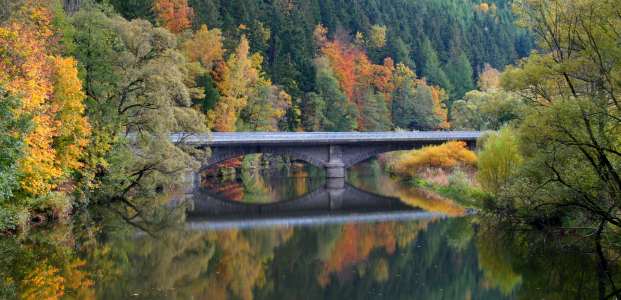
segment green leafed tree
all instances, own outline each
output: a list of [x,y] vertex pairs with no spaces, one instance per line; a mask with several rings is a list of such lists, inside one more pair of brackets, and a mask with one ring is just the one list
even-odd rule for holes
[[583,220],[577,216],[587,214],[593,217],[597,226],[604,226],[607,222],[621,228],[621,121],[621,76],[620,46],[621,5],[619,1],[571,0],[519,0],[514,3],[514,12],[520,16],[520,24],[529,28],[538,36],[539,52],[534,52],[517,67],[507,67],[501,78],[501,84],[507,90],[514,91],[524,98],[528,105],[520,116],[523,122],[518,131],[521,151],[524,156],[524,163],[513,195],[527,212],[532,212],[529,208],[538,208],[535,213],[543,212],[548,216],[560,213]]
[[470,62],[464,52],[462,52],[459,57],[457,61],[450,61],[445,67],[447,75],[454,88],[454,99],[461,99],[466,93],[475,89],[473,78],[473,70]]
[[327,70],[320,70],[317,76],[318,90],[318,94],[312,93],[308,95],[309,100],[306,106],[307,124],[312,131],[333,131],[337,132],[344,131],[352,131],[358,127],[357,118],[359,113],[355,104],[349,102],[346,96],[339,89],[339,84]]
[[504,125],[518,122],[517,118],[522,105],[521,100],[514,94],[498,89],[488,92],[483,92],[475,90],[466,93],[462,100],[455,101],[453,105],[453,121],[450,127],[454,130],[498,130]]
[[81,63],[81,75],[87,97],[87,112],[93,127],[93,139],[87,149],[86,168],[82,175],[84,196],[99,199],[125,199],[130,195],[148,195],[172,186],[183,187],[183,175],[188,167],[199,167],[197,160],[203,153],[172,142],[171,134],[178,132],[187,132],[188,136],[205,131],[204,118],[192,108],[188,90],[184,84],[187,74],[184,57],[175,50],[176,38],[166,29],[154,27],[148,22],[143,20],[128,21],[114,14],[106,6],[90,6],[75,14],[73,20],[76,31],[74,39],[77,46],[73,54]]
[[375,94],[371,91],[368,91],[364,96],[365,106],[362,113],[362,121],[365,125],[365,131],[376,132],[389,131],[393,125],[390,116],[387,102],[386,102],[384,94]]
[[31,129],[30,116],[24,114],[18,115],[14,112],[19,108],[21,104],[19,97],[8,92],[0,84],[0,146],[0,177],[0,205],[6,200],[13,196],[13,191],[19,187],[20,171],[19,162],[24,155],[23,149],[24,147],[24,138]]

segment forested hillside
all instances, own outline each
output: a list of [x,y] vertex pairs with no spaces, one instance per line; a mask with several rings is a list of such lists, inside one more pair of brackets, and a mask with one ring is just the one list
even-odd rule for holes
[[[183,138],[210,131],[348,131],[443,130],[468,126],[473,96],[463,97],[479,83],[481,90],[498,80],[498,70],[528,54],[532,46],[529,33],[513,24],[513,16],[506,2],[475,3],[464,0],[337,1],[329,0],[129,0],[0,0],[0,229],[21,226],[36,212],[58,218],[73,207],[95,202],[125,201],[177,189],[184,185],[184,172],[197,166],[210,153],[170,141],[173,133],[184,133]],[[501,116],[489,124],[496,126],[505,119]]]
[[[244,35],[248,40],[250,54],[258,53],[263,59],[261,69],[273,85],[282,87],[293,100],[278,130],[386,130],[397,126],[402,128],[426,130],[442,128],[442,122],[451,121],[442,116],[430,118],[434,109],[450,109],[453,102],[462,98],[466,92],[474,90],[478,75],[486,63],[499,70],[527,55],[533,47],[533,39],[530,33],[514,24],[514,16],[508,1],[502,0],[485,2],[462,0],[254,0],[156,0],[132,1],[110,0],[117,12],[127,19],[142,18],[166,27],[156,9],[147,9],[163,2],[187,7],[192,11],[187,16],[193,31],[200,30],[204,24],[209,29],[220,29],[225,59],[234,53]],[[204,98],[194,99],[206,110],[215,109],[222,93],[218,94],[213,72],[205,72],[197,82],[205,91]],[[328,97],[331,86],[330,75],[341,85],[340,91],[359,109],[344,108],[334,113],[325,109],[340,101],[335,93]],[[327,64],[318,63],[317,58],[329,56],[317,42],[317,31],[319,24],[328,30],[322,33],[329,42],[339,42],[331,48],[343,47],[334,53]],[[416,74],[407,87],[400,86],[392,73],[399,72],[399,62]],[[380,66],[385,66],[384,77],[373,73]],[[380,87],[372,87],[372,82],[385,80],[387,85]],[[353,84],[358,91],[354,94],[346,89]],[[240,110],[239,117],[245,120],[251,118]],[[334,125],[336,118],[351,120]],[[339,63],[349,65],[350,69],[338,67]],[[432,93],[439,93],[440,99],[434,99]],[[236,130],[249,130],[248,126],[242,126]],[[384,62],[389,56],[393,62]],[[359,61],[362,56],[369,61]]]

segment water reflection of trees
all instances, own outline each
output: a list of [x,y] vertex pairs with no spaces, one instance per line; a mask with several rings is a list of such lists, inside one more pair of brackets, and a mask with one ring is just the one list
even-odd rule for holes
[[621,266],[619,260],[621,252],[617,240],[612,237],[595,234],[578,242],[573,234],[546,233],[520,230],[501,230],[495,220],[488,218],[479,218],[476,222],[481,224],[475,239],[479,254],[479,264],[491,286],[498,286],[505,293],[517,292],[518,299],[616,299],[621,293]]
[[148,201],[133,208],[117,206],[83,216],[82,220],[60,224],[53,228],[35,229],[17,236],[0,238],[0,298],[18,298],[55,299],[60,297],[114,299],[132,298],[153,299],[328,299],[409,298],[413,295],[421,299],[499,299],[508,298],[531,299],[611,299],[619,284],[618,248],[613,247],[605,237],[597,243],[585,240],[568,246],[562,236],[533,232],[500,230],[495,220],[483,217],[419,221],[415,220],[359,224],[321,225],[310,227],[274,227],[265,229],[208,231],[188,230],[184,223],[186,203],[179,200],[174,207],[167,204],[171,198],[160,201]]
[[294,199],[310,192],[320,187],[325,183],[325,179],[321,169],[311,165],[306,165],[302,167],[293,167],[284,165],[280,165],[269,169],[256,169],[244,170],[232,176],[222,178],[214,177],[205,179],[203,183],[204,188],[232,200],[248,203],[270,203]]
[[64,296],[83,299],[94,298],[94,292],[92,288],[94,282],[92,276],[84,267],[87,262],[81,259],[75,255],[75,246],[76,242],[71,232],[77,230],[70,222],[60,222],[51,227],[41,228],[32,228],[27,231],[21,232],[16,235],[6,236],[0,236],[0,299],[58,299]]
[[405,203],[411,206],[421,208],[427,211],[436,212],[440,212],[455,217],[465,215],[464,209],[448,200],[441,197],[437,194],[419,187],[410,185],[391,179],[385,172],[376,160],[372,160],[352,167],[347,171],[347,182],[360,189],[376,194],[391,197],[396,197]]

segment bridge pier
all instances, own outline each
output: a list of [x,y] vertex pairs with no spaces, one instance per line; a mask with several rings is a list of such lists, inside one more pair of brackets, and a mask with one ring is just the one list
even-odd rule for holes
[[323,165],[326,172],[326,178],[345,178],[345,165],[343,161],[343,149],[342,145],[329,145],[329,161]]
[[326,180],[325,189],[328,194],[330,206],[330,210],[342,208],[344,203],[345,189],[345,177],[335,178],[327,177]]
[[193,191],[201,186],[201,173],[199,172],[195,172],[193,169],[189,168],[185,171],[184,177],[185,175],[185,187],[186,193],[193,193]]

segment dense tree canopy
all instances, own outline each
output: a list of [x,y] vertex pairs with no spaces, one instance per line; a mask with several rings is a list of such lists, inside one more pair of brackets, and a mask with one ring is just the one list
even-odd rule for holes
[[[531,34],[513,24],[513,14],[505,1],[493,1],[489,3],[474,3],[464,0],[427,1],[423,0],[394,1],[388,0],[343,1],[325,0],[278,1],[238,0],[224,2],[220,0],[189,0],[186,5],[193,10],[192,27],[197,30],[204,26],[222,31],[225,58],[234,54],[242,35],[247,37],[250,55],[257,53],[262,57],[261,68],[273,85],[281,85],[286,93],[292,97],[292,103],[283,120],[287,125],[281,128],[291,130],[312,130],[299,124],[308,124],[300,113],[312,98],[304,95],[311,92],[319,93],[317,65],[312,62],[317,57],[325,56],[329,58],[333,77],[340,83],[342,92],[359,108],[358,125],[351,129],[360,131],[383,130],[398,123],[407,128],[418,129],[433,128],[438,126],[418,127],[416,124],[393,115],[391,88],[374,86],[377,90],[369,92],[373,75],[389,56],[395,64],[402,63],[421,77],[427,77],[426,83],[443,89],[448,97],[445,104],[448,109],[452,110],[452,103],[473,89],[480,70],[487,64],[501,70],[507,65],[528,54],[533,46]],[[110,2],[123,16],[150,19],[150,14],[136,15],[137,10],[125,4]],[[220,100],[212,95],[194,101],[202,106],[215,108]],[[207,90],[213,90],[211,80],[217,85],[218,77],[208,74],[202,77]],[[373,102],[367,107],[375,107],[369,111],[364,111],[366,100]],[[317,25],[323,26],[318,44]],[[185,2],[167,0],[154,3],[170,3]],[[378,92],[383,89],[384,99],[378,98]],[[388,113],[384,112],[383,106],[389,106]],[[385,82],[390,84],[392,75]]]
[[449,130],[454,102],[465,97],[476,81],[485,83],[491,67],[502,69],[532,49],[530,33],[513,25],[513,16],[503,0],[476,4],[468,0],[344,1],[325,0],[271,1],[249,0],[157,0],[143,1],[21,0],[0,2],[0,89],[3,141],[0,157],[2,201],[12,204],[2,209],[2,216],[16,215],[7,211],[53,210],[57,216],[71,205],[83,205],[91,201],[125,201],[183,187],[186,168],[197,168],[206,152],[170,142],[171,134],[183,132],[182,140],[199,132],[217,131],[388,131],[397,128],[412,130]]

